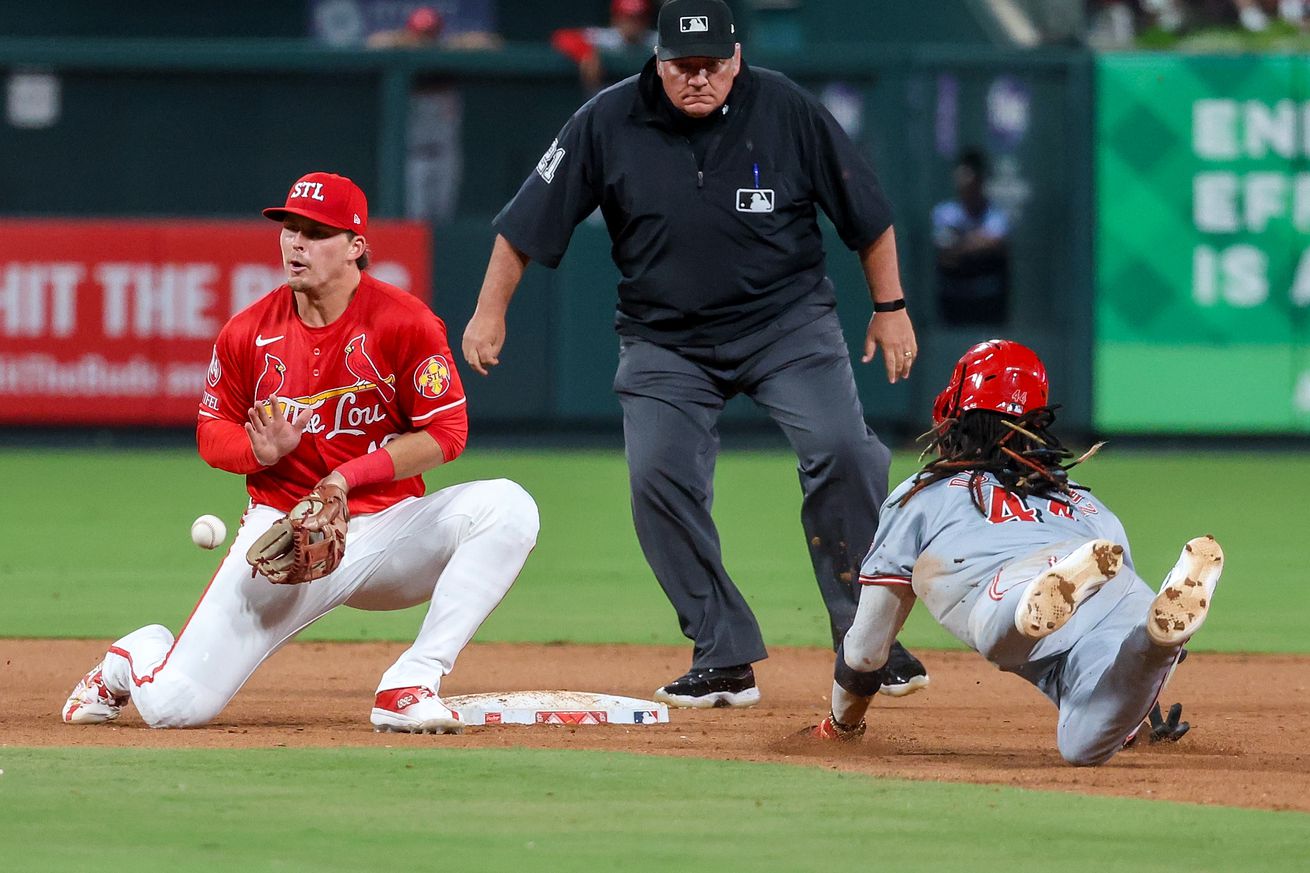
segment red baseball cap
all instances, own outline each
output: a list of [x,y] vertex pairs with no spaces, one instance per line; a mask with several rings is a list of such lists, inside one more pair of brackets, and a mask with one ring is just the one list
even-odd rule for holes
[[429,6],[421,6],[413,11],[407,20],[406,27],[409,31],[419,36],[436,37],[444,27],[444,20],[437,10]]
[[289,214],[305,217],[328,226],[361,234],[367,233],[368,213],[367,200],[362,190],[349,178],[334,173],[312,172],[301,177],[289,190],[284,207],[268,207],[261,212],[265,217],[280,222]]
[[612,0],[611,5],[611,15],[619,15],[631,17],[644,17],[648,15],[650,11],[649,0]]

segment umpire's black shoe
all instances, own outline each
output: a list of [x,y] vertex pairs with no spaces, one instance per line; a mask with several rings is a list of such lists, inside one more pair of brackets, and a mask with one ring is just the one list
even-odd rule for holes
[[676,707],[706,708],[725,707],[748,707],[759,703],[760,694],[756,686],[752,665],[747,664],[730,667],[694,669],[655,691],[654,699]]
[[923,664],[897,641],[891,645],[888,662],[883,668],[884,678],[883,683],[879,689],[879,693],[897,697],[909,695],[927,686],[930,680]]

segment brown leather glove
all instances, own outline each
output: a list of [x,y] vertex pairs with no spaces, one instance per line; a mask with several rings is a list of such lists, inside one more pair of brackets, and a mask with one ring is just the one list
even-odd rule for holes
[[340,564],[344,554],[349,515],[345,491],[334,485],[320,483],[282,518],[277,520],[248,550],[246,557],[252,568],[252,575],[261,574],[274,584],[300,584],[324,577],[334,571]]

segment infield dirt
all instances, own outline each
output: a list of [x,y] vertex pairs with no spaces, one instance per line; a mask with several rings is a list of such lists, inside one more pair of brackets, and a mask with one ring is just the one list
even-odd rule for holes
[[[1310,658],[1289,656],[1192,654],[1164,694],[1165,704],[1180,700],[1193,729],[1180,743],[1138,744],[1097,769],[1065,765],[1055,748],[1055,708],[1026,682],[995,670],[972,652],[921,652],[932,678],[930,688],[904,699],[877,698],[864,741],[849,746],[817,743],[794,736],[826,714],[832,655],[817,649],[777,649],[756,668],[764,702],[747,710],[672,710],[669,725],[568,727],[556,726],[469,728],[458,737],[373,734],[368,719],[376,678],[405,647],[401,644],[306,643],[289,645],[262,666],[214,724],[201,729],[148,730],[130,707],[119,721],[99,726],[64,726],[57,710],[79,678],[104,652],[108,641],[0,640],[0,746],[110,746],[142,748],[396,746],[571,748],[793,764],[901,778],[952,781],[1310,812],[1310,746],[1304,726],[1310,718]],[[648,698],[656,687],[686,670],[689,652],[679,647],[496,644],[472,644],[441,688],[444,694],[541,689],[595,691]]]

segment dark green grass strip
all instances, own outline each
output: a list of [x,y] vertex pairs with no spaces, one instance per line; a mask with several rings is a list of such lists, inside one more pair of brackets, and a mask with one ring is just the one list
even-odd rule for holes
[[1089,797],[977,786],[890,781],[809,768],[581,752],[443,750],[430,738],[398,738],[394,749],[287,749],[180,751],[92,749],[0,749],[0,843],[5,871],[103,870],[163,871],[194,870],[292,871],[445,870],[805,871],[872,870],[1008,873],[1047,871],[1287,871],[1303,869],[1310,815]]

